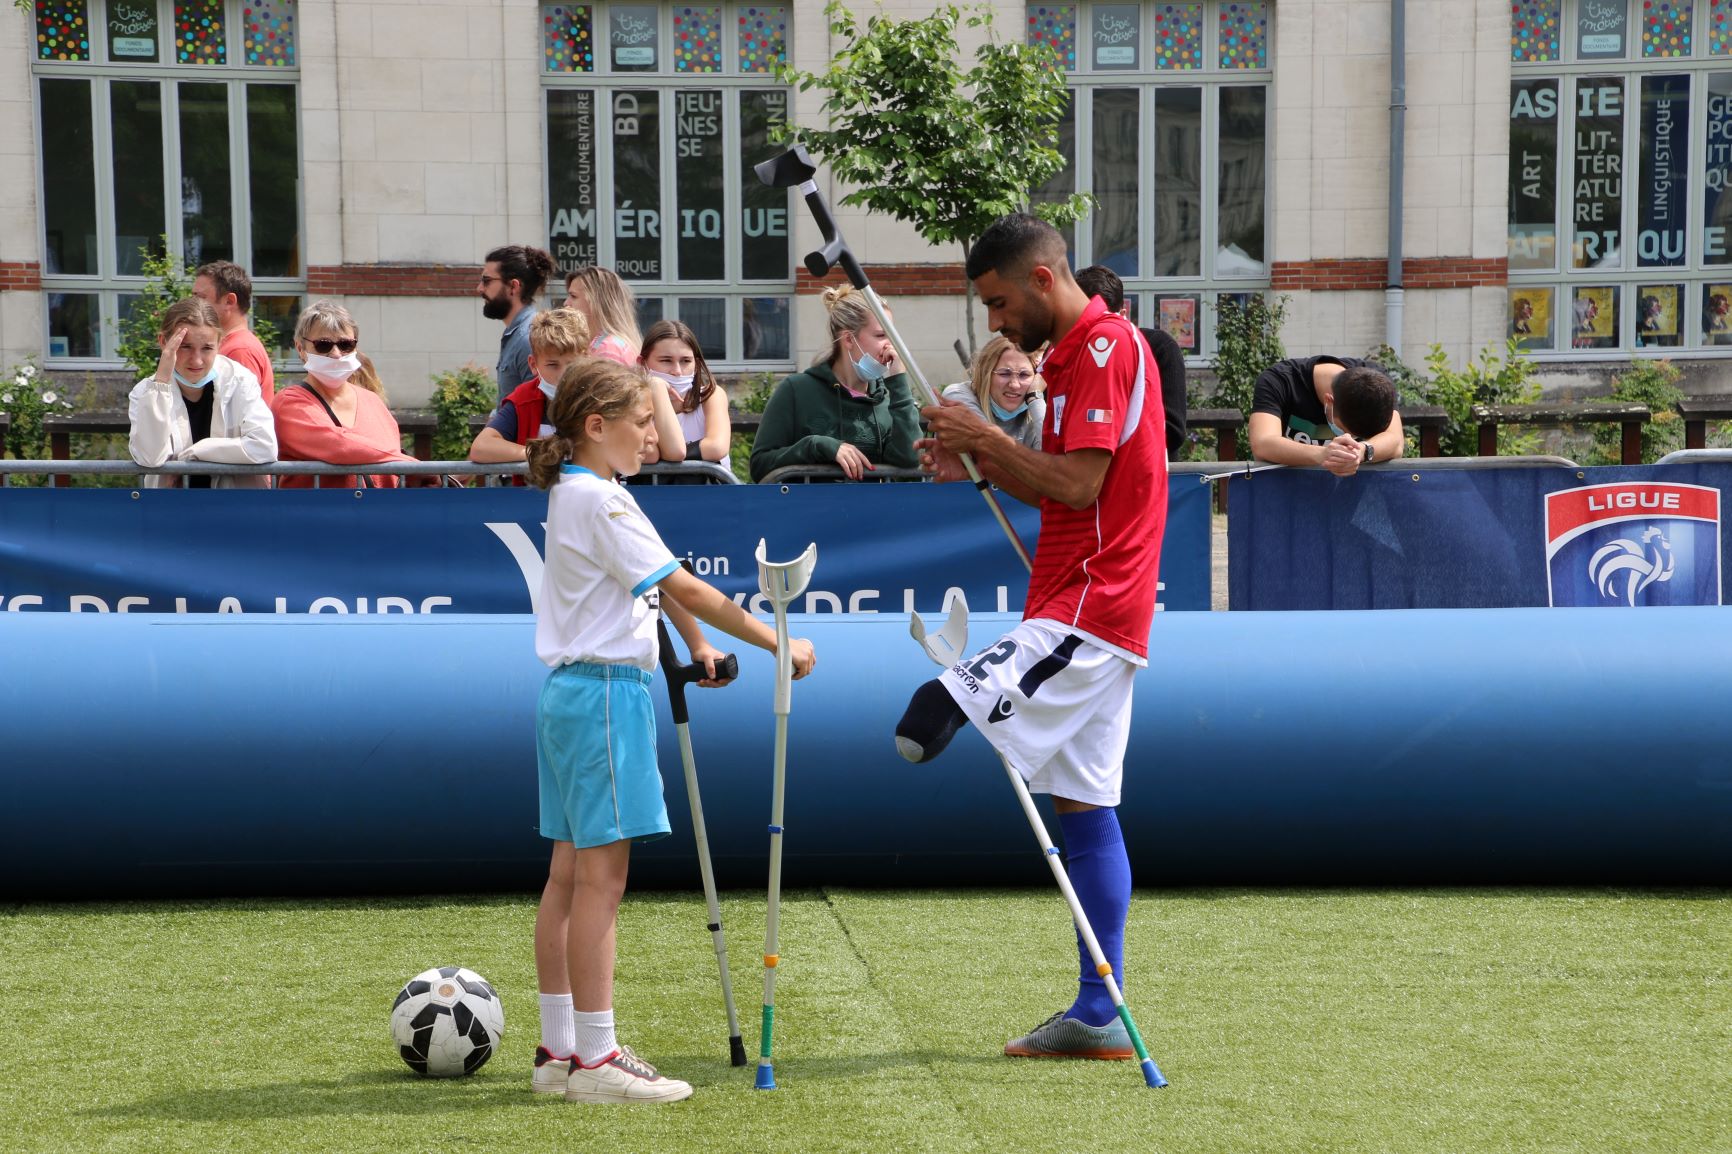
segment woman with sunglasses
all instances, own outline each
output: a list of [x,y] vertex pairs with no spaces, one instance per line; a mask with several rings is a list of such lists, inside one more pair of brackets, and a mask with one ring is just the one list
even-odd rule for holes
[[1039,450],[1046,407],[1041,382],[1029,357],[1003,336],[995,336],[979,350],[970,367],[970,381],[950,385],[943,390],[942,397],[971,409],[1028,448]]
[[[279,390],[272,404],[282,461],[320,461],[343,466],[417,460],[402,451],[399,426],[380,396],[351,382],[362,366],[357,355],[358,330],[347,309],[332,300],[318,300],[303,310],[295,329],[294,346],[307,370],[306,382]],[[280,479],[280,487],[313,487],[315,483],[332,488],[397,487],[401,479],[394,474],[327,477],[289,476]]]

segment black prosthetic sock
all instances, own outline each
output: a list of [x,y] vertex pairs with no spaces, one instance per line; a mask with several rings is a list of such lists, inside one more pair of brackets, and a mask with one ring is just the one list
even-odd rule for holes
[[899,754],[906,760],[917,763],[924,763],[938,756],[968,720],[949,693],[936,678],[924,683],[915,691],[905,712],[895,728],[896,743]]

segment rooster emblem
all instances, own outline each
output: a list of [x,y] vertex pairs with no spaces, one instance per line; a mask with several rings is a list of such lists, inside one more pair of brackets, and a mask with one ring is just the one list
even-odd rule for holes
[[1622,600],[1633,607],[1638,593],[1654,583],[1668,581],[1673,577],[1674,561],[1671,546],[1659,528],[1650,527],[1641,531],[1640,540],[1618,539],[1595,551],[1588,562],[1588,574],[1603,597],[1615,598],[1622,594]]

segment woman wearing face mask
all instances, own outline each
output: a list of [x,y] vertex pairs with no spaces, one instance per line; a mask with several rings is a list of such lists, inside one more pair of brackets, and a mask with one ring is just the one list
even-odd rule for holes
[[1004,336],[994,336],[977,352],[970,369],[970,381],[951,385],[943,389],[943,398],[963,405],[994,424],[1024,446],[1039,450],[1046,405],[1032,359]]
[[[277,460],[277,438],[270,409],[262,399],[260,385],[251,371],[218,353],[222,332],[214,307],[200,298],[190,297],[172,304],[164,313],[159,338],[162,354],[155,373],[136,384],[129,397],[129,452],[137,464],[153,468],[173,461],[204,461],[235,464],[267,464]],[[269,488],[270,476],[150,475],[143,479],[144,487],[224,487]]]
[[[294,345],[308,371],[305,383],[279,390],[272,405],[283,461],[314,461],[353,465],[416,460],[401,450],[401,433],[393,416],[379,395],[350,382],[359,370],[358,331],[348,311],[338,303],[323,299],[308,306],[296,324]],[[328,477],[294,476],[281,478],[281,487],[313,487],[315,483],[332,488],[397,487],[401,479],[393,474]]]
[[919,415],[906,375],[900,372],[890,339],[868,308],[864,295],[849,286],[827,289],[822,296],[829,315],[830,347],[805,371],[786,378],[776,389],[765,408],[749,464],[754,481],[785,465],[837,465],[849,480],[859,480],[879,465],[913,469],[919,462],[913,444],[920,435]]

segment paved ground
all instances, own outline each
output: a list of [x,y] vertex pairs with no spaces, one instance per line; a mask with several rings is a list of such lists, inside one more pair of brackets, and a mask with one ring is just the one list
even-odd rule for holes
[[1211,518],[1211,559],[1212,581],[1211,609],[1223,611],[1228,610],[1228,552],[1227,519],[1224,514],[1214,514]]

